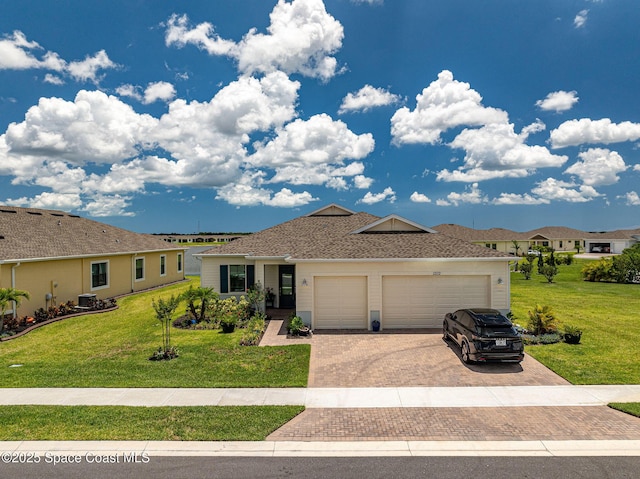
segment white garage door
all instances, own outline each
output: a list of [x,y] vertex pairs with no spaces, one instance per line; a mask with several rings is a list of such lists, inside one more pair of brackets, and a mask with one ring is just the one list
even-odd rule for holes
[[384,276],[382,286],[383,295],[382,322],[383,328],[440,328],[445,314],[458,309],[468,307],[490,307],[490,276]]
[[363,276],[355,276],[353,277],[315,277],[314,282],[314,329],[367,329],[367,279]]

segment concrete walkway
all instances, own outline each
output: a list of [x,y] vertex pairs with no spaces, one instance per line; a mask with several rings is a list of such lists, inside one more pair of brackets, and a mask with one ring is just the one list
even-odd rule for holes
[[602,406],[612,402],[640,402],[640,385],[622,385],[598,386],[526,386],[466,387],[399,387],[377,388],[209,388],[195,389],[147,388],[12,388],[0,389],[0,405],[36,404],[41,405],[110,405],[133,406],[220,406],[243,405],[300,405],[309,408],[457,408],[480,407],[490,408],[505,407],[584,406]]

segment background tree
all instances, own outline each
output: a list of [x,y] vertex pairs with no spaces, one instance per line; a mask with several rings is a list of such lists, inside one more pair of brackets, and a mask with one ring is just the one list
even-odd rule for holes
[[517,240],[512,240],[512,248],[514,251],[516,256],[519,256],[519,250],[522,248]]
[[4,319],[6,311],[9,307],[10,303],[14,302],[13,313],[15,318],[17,309],[20,304],[22,299],[30,299],[30,294],[26,291],[10,288],[0,288],[0,332],[2,332],[4,328]]
[[530,280],[533,268],[533,265],[530,263],[532,262],[524,261],[519,266],[520,271],[524,276],[525,280]]
[[548,264],[546,264],[542,266],[541,273],[547,280],[550,283],[552,283],[554,278],[558,274],[558,270],[557,266]]

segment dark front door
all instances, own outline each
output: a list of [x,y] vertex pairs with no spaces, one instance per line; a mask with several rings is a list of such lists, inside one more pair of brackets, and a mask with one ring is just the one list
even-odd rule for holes
[[279,307],[281,308],[290,309],[295,307],[295,267],[292,265],[279,265]]

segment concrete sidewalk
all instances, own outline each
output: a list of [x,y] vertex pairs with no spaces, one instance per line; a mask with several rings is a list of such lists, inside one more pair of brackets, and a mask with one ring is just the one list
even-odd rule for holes
[[211,456],[312,457],[399,456],[531,456],[540,457],[563,456],[640,456],[640,440],[578,441],[559,441],[549,440],[527,441],[397,441],[312,442],[260,441],[252,442],[158,441],[0,441],[0,450],[3,456],[22,453],[41,458],[49,458],[79,455],[84,462],[96,462],[95,457],[113,456],[121,462],[131,462],[135,456],[139,462],[153,457],[168,456]]
[[449,408],[482,407],[573,406],[601,406],[613,402],[640,402],[640,385],[597,385],[593,386],[499,386],[477,387],[398,387],[376,388],[213,388],[191,389],[149,388],[0,388],[0,405],[36,404],[41,405],[112,405],[135,406],[213,406],[248,405],[302,405],[308,408],[406,408],[445,407]]

